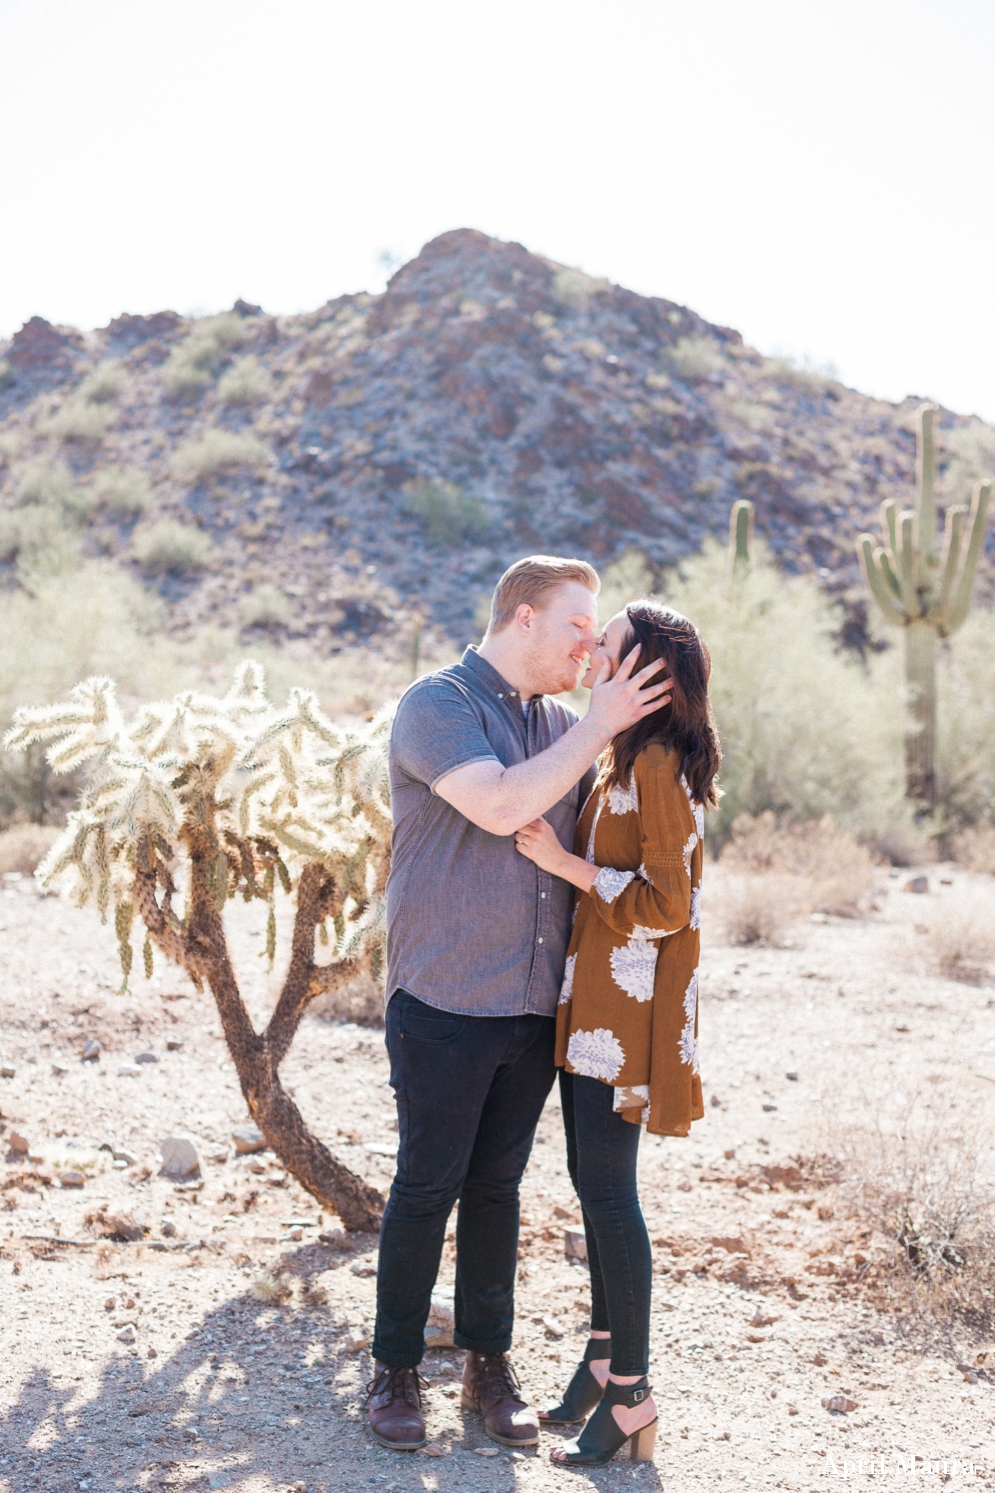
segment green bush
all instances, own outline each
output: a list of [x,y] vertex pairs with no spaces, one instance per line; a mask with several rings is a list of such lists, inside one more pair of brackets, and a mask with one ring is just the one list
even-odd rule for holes
[[252,336],[252,329],[242,317],[233,312],[227,312],[195,323],[187,337],[173,348],[163,366],[163,383],[168,396],[173,399],[184,398],[202,391],[211,383],[219,363],[228,353],[241,346]]
[[145,512],[152,501],[152,489],[149,477],[142,469],[133,467],[120,467],[106,470],[98,475],[93,485],[94,498],[111,514],[127,518]]
[[80,525],[89,513],[92,499],[87,491],[76,486],[68,467],[62,460],[51,463],[40,461],[25,467],[15,491],[15,509],[0,518],[0,557],[9,562],[15,560],[22,575],[59,575],[78,564],[80,553]]
[[205,568],[212,558],[213,550],[208,537],[195,527],[171,518],[164,518],[136,532],[133,544],[134,555],[141,567],[153,574],[163,575],[170,573],[179,574]]
[[64,440],[73,440],[88,444],[99,444],[115,422],[116,416],[115,412],[102,403],[93,403],[81,398],[68,401],[46,420],[40,423],[42,433]]
[[207,431],[201,438],[192,438],[180,444],[173,456],[170,467],[177,478],[190,483],[200,482],[219,471],[245,467],[260,467],[269,460],[269,448],[256,437],[248,433],[233,432],[222,428]]
[[232,406],[247,406],[265,398],[271,390],[272,381],[268,372],[254,356],[249,355],[236,360],[222,376],[218,384],[217,397],[222,404]]
[[107,362],[99,365],[86,376],[81,383],[77,392],[79,398],[88,403],[95,404],[104,404],[113,402],[118,398],[123,390],[126,380],[125,372],[117,363]]
[[695,381],[704,379],[722,369],[724,363],[723,352],[719,344],[707,337],[682,337],[665,355],[665,361],[669,369],[684,381]]
[[271,583],[262,583],[246,596],[241,599],[239,609],[242,626],[246,628],[253,627],[267,627],[285,625],[290,619],[290,606],[285,593]]
[[456,484],[445,480],[416,479],[404,485],[402,507],[404,511],[421,521],[431,542],[441,546],[454,544],[483,533],[490,526],[486,510],[480,500],[466,493]]

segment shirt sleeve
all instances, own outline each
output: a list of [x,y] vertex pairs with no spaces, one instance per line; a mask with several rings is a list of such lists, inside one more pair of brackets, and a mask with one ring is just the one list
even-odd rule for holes
[[456,769],[478,761],[499,760],[484,731],[480,717],[467,695],[453,681],[433,679],[417,683],[402,698],[395,716],[391,736],[391,754],[395,764],[413,780],[425,783],[433,792],[440,780]]
[[655,769],[637,761],[636,780],[641,838],[641,864],[636,872],[602,866],[589,892],[599,917],[616,933],[631,938],[653,940],[676,933],[691,923],[692,900],[691,855],[699,840],[694,817],[684,786],[673,778],[669,764]]

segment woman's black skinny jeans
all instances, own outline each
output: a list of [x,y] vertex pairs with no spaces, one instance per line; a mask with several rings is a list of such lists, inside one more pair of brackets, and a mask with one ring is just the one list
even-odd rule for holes
[[636,1178],[638,1148],[642,1126],[626,1121],[613,1110],[614,1088],[599,1080],[567,1073],[563,1068],[559,1075],[569,1174],[581,1204],[587,1244],[591,1284],[591,1329],[611,1332],[610,1372],[621,1377],[647,1374],[652,1266],[651,1248],[638,1197]]

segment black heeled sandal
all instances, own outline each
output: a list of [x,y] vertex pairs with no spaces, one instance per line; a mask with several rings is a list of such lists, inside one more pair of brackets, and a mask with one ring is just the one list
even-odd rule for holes
[[652,1461],[658,1418],[628,1435],[619,1426],[612,1412],[613,1405],[633,1408],[646,1400],[652,1391],[645,1377],[636,1384],[625,1386],[609,1380],[605,1386],[598,1407],[579,1436],[564,1444],[565,1457],[550,1456],[554,1465],[594,1467],[605,1466],[627,1442],[632,1461]]
[[547,1412],[539,1411],[539,1422],[547,1424],[568,1424],[584,1420],[598,1403],[604,1390],[589,1366],[591,1361],[597,1359],[611,1360],[611,1338],[591,1338],[588,1343],[583,1360],[578,1366],[563,1396],[561,1403]]

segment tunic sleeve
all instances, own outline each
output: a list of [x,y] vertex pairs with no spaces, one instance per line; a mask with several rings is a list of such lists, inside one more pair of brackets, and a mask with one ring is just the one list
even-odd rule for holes
[[638,758],[630,792],[637,798],[640,827],[641,859],[637,872],[602,866],[589,893],[600,918],[616,933],[631,938],[652,940],[671,935],[690,925],[692,918],[691,855],[699,840],[694,813],[683,784],[673,776],[672,766],[664,761],[648,762],[648,751]]

